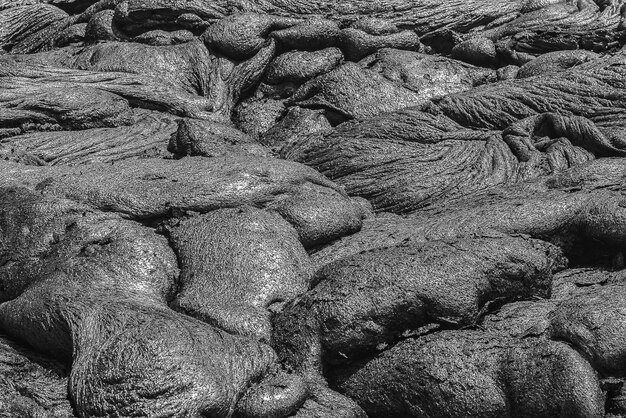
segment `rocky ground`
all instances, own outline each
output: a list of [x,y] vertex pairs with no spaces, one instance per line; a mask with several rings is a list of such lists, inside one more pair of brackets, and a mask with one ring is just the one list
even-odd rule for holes
[[135,417],[339,418],[376,417],[560,417],[565,418],[626,417],[626,0],[215,0],[0,0],[0,418]]

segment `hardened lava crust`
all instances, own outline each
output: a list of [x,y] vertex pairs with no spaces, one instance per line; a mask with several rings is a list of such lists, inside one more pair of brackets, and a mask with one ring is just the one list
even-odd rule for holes
[[626,418],[626,0],[0,0],[0,418]]

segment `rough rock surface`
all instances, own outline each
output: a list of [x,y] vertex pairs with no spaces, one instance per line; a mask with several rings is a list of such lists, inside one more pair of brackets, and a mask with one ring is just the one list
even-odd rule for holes
[[388,247],[365,251],[329,264],[317,272],[318,285],[286,307],[275,321],[275,344],[286,361],[295,367],[313,371],[321,368],[321,361],[333,363],[351,361],[366,353],[375,351],[378,346],[392,343],[404,333],[434,323],[450,323],[460,326],[473,324],[489,302],[549,295],[549,284],[552,272],[564,266],[565,262],[558,249],[544,242],[503,236],[499,238],[462,239],[447,241],[435,240],[420,244]]
[[233,126],[229,124],[218,122],[187,118],[179,120],[176,134],[171,136],[168,146],[168,150],[180,157],[187,156],[195,156],[214,157],[235,154],[269,156],[270,152],[249,136],[238,130]]
[[488,417],[508,417],[519,416],[518,410],[525,414],[544,417],[602,417],[604,400],[596,373],[581,355],[567,345],[559,342],[536,340],[511,340],[499,334],[491,334],[478,331],[443,331],[436,334],[405,341],[372,360],[340,384],[341,389],[359,401],[370,417],[382,417],[391,412],[397,415],[462,417],[478,415]]
[[20,154],[27,154],[37,159],[41,165],[72,165],[103,162],[111,162],[129,159],[170,156],[167,146],[167,142],[172,134],[177,129],[176,118],[171,115],[158,112],[136,109],[131,113],[132,125],[107,128],[93,128],[80,131],[68,131],[56,130],[44,132],[38,131],[29,132],[13,136],[0,140],[3,146],[13,157]]
[[626,0],[72,0],[0,0],[0,418],[231,417],[235,418],[496,417],[618,418],[626,416],[626,80]]
[[271,340],[270,307],[274,304],[286,303],[307,290],[311,281],[312,268],[309,258],[299,241],[296,230],[278,215],[251,208],[222,209],[185,221],[172,234],[172,241],[181,262],[180,288],[173,307],[232,333],[256,337],[267,341]]
[[[571,256],[583,263],[604,263],[614,268],[613,258],[622,259],[621,253],[626,243],[626,212],[624,206],[624,188],[626,184],[626,161],[622,158],[603,158],[579,166],[561,173],[512,186],[495,187],[468,197],[444,201],[404,217],[383,214],[365,221],[362,229],[359,233],[345,237],[318,251],[313,257],[321,264],[370,249],[399,244],[407,241],[421,242],[433,239],[451,238],[470,235],[489,236],[495,233],[523,234],[558,244]],[[624,265],[618,262],[617,269]]]
[[[295,411],[307,398],[307,388],[302,379],[280,370],[273,350],[268,346],[248,338],[235,336],[172,310],[166,304],[174,295],[178,269],[174,252],[167,244],[167,240],[150,229],[112,214],[93,212],[68,200],[46,197],[24,188],[5,188],[3,192],[3,228],[6,232],[2,257],[10,261],[3,266],[3,300],[8,300],[0,305],[0,324],[8,333],[42,351],[72,364],[69,379],[69,396],[83,416],[99,415],[104,411],[119,410],[128,415],[149,415],[166,411],[173,415],[202,414],[225,416],[233,412],[239,399],[244,395],[244,416],[256,416],[259,410],[286,414]],[[253,382],[260,384],[250,393],[245,393]],[[130,342],[133,346],[131,351],[125,349]]]
[[68,418],[74,416],[67,394],[68,371],[66,367],[60,363],[40,355],[12,341],[5,336],[0,336],[0,389],[0,417],[45,416],[56,418]]

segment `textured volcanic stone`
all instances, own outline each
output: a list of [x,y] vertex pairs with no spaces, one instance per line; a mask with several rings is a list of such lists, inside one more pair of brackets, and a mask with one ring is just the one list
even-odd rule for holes
[[161,30],[156,30],[145,32],[140,35],[133,38],[133,41],[156,46],[164,46],[190,42],[195,39],[193,33],[184,29],[183,29],[172,32],[168,32]]
[[298,239],[298,235],[291,225],[276,214],[253,208],[244,207],[236,209],[221,209],[190,219],[174,230],[171,238],[180,260],[182,269],[179,292],[172,305],[177,309],[234,334],[245,335],[269,341],[271,337],[270,306],[276,303],[286,303],[309,289],[312,272],[310,260]]
[[264,35],[268,34],[272,29],[283,29],[299,22],[297,20],[264,14],[244,13],[242,14],[235,14],[227,17],[210,26],[202,36],[202,39],[209,49],[216,51],[236,60],[244,60],[250,58],[257,53],[265,46],[266,42]]
[[[0,304],[0,329],[42,351],[72,364],[69,380],[69,397],[82,417],[106,414],[149,415],[166,412],[173,415],[204,414],[220,417],[230,416],[236,409],[242,416],[250,417],[262,414],[284,417],[297,410],[308,397],[308,387],[301,377],[282,371],[271,347],[248,338],[235,336],[169,309],[166,304],[176,290],[177,265],[175,255],[165,239],[151,229],[111,214],[75,210],[71,202],[49,198],[25,189],[6,189],[1,197],[5,206],[2,218],[9,226],[16,225],[3,236],[3,260],[10,260],[2,266],[4,278],[11,278],[10,269],[21,274],[26,286],[9,296],[3,289],[2,297],[11,299]],[[344,399],[343,404],[355,417],[361,413],[357,406]],[[29,242],[42,243],[43,251],[38,252],[23,246]],[[43,217],[35,216],[47,209],[54,209]],[[243,401],[240,409],[237,404],[242,397]],[[12,268],[21,263],[23,268]]]
[[435,56],[416,52],[385,48],[362,60],[361,64],[370,69],[377,71],[390,80],[402,83],[403,86],[421,95],[421,102],[442,97],[451,93],[467,91],[475,86],[493,78],[494,74],[492,70],[477,67],[455,60],[439,56]]
[[270,84],[276,84],[289,81],[294,82],[302,82],[321,74],[328,72],[339,65],[343,59],[343,55],[339,49],[335,48],[329,48],[313,52],[299,51],[293,51],[287,52],[279,56],[272,61],[265,76],[265,81]]
[[420,103],[420,95],[406,88],[399,83],[389,80],[376,72],[365,69],[354,63],[349,62],[325,74],[319,76],[302,85],[294,94],[290,103],[302,107],[323,108],[336,113],[341,117],[350,119],[354,118],[358,119],[371,117],[386,112],[392,111]]
[[303,137],[311,134],[320,133],[324,133],[331,130],[332,128],[327,118],[323,115],[323,111],[307,109],[295,106],[290,108],[286,115],[282,119],[263,134],[259,140],[259,142],[268,147],[277,150],[287,147],[292,143],[296,142]]
[[46,4],[32,4],[14,7],[10,7],[0,11],[0,48],[15,53],[25,53],[36,52],[50,46],[52,40],[59,33],[72,23],[67,13],[54,6]]
[[[79,93],[97,95],[91,91],[97,89],[101,97],[110,97],[110,101],[122,103],[124,98],[134,106],[165,111],[175,115],[202,118],[219,117],[218,103],[196,94],[191,94],[158,82],[151,78],[135,74],[119,72],[101,72],[67,69],[55,62],[52,66],[6,56],[2,60],[2,66],[0,72],[0,84],[7,87],[6,94],[12,90],[21,96],[9,95],[7,99],[16,99],[32,96],[34,92],[59,91],[65,92],[75,90]],[[32,114],[16,115],[15,119],[19,127],[20,121],[32,119],[37,123],[55,123],[54,119],[42,112],[33,112]],[[105,106],[95,111],[93,115],[105,113],[110,106]],[[61,103],[68,104],[75,95],[70,95]],[[71,63],[72,57],[64,57],[64,61]],[[228,105],[229,100],[222,100],[221,105]],[[89,116],[85,122],[89,121],[95,116]],[[146,45],[136,44],[142,47]]]
[[516,16],[510,16],[486,26],[480,35],[496,42],[499,61],[512,62],[521,65],[533,59],[538,55],[552,52],[582,49],[598,52],[615,52],[624,42],[621,5],[616,4],[602,3],[586,0],[574,4],[564,1],[530,1],[525,4],[534,4],[533,9]]
[[362,232],[345,237],[314,255],[317,263],[323,264],[343,256],[382,246],[397,245],[406,241],[419,242],[431,239],[452,238],[462,236],[490,236],[495,231],[508,234],[524,234],[554,243],[562,247],[570,257],[582,262],[609,262],[621,253],[626,241],[626,220],[625,202],[626,166],[624,158],[603,158],[581,165],[558,174],[507,187],[494,187],[472,196],[432,205],[416,212],[405,218],[383,216],[365,221]]
[[81,23],[72,25],[60,32],[54,41],[55,46],[60,47],[67,46],[73,44],[79,44],[83,42],[85,38],[87,23]]
[[109,0],[0,0],[0,418],[231,417],[235,418],[496,417],[616,418],[626,414],[626,141],[626,4],[621,0]]
[[135,43],[117,42],[106,42],[85,48],[74,59],[71,65],[75,69],[106,72],[112,71],[146,75],[162,84],[178,88],[188,93],[204,94],[209,83],[206,79],[212,63],[210,54],[200,42],[193,42],[181,45],[169,46],[162,46],[140,45]]
[[425,33],[442,28],[456,29],[466,31],[510,14],[519,12],[524,2],[513,0],[507,0],[496,4],[483,0],[441,2],[436,0],[409,1],[405,0],[392,0],[380,3],[367,0],[343,0],[339,1],[319,0],[304,2],[288,0],[253,0],[237,3],[226,0],[212,1],[198,0],[179,2],[172,2],[168,0],[130,0],[125,2],[119,19],[128,26],[157,27],[183,14],[193,13],[207,20],[215,20],[244,11],[273,13],[277,15],[295,18],[317,18],[327,16],[344,24],[348,24],[366,17],[377,17],[392,21],[399,25],[414,28],[420,33]]
[[140,158],[163,156],[169,156],[167,145],[171,135],[175,132],[178,126],[173,115],[140,109],[132,109],[132,125],[109,128],[95,128],[77,131],[30,132],[8,138],[0,141],[3,146],[10,147],[13,154],[23,152],[35,157],[44,164],[53,165],[72,165],[115,161]]
[[75,168],[58,166],[26,169],[13,163],[0,161],[0,170],[3,174],[0,184],[20,184],[35,187],[43,193],[65,197],[101,210],[112,211],[134,219],[158,219],[190,211],[205,212],[219,208],[252,205],[269,208],[283,215],[296,229],[304,246],[318,245],[360,230],[365,211],[360,203],[347,197],[339,187],[311,168],[293,162],[253,156],[229,155],[215,158],[189,157],[177,161],[160,159],[125,160],[112,164],[92,164]]
[[124,36],[115,25],[113,21],[114,17],[114,10],[104,10],[94,14],[89,21],[85,29],[85,41],[93,43],[100,41],[116,41],[126,38]]
[[393,48],[402,50],[419,51],[423,48],[416,32],[409,30],[402,31],[395,33],[379,35],[373,35],[361,30],[354,28],[348,28],[341,31],[339,37],[339,46],[348,60],[353,61],[357,61],[383,48]]
[[504,333],[519,338],[530,336],[541,336],[567,342],[585,355],[596,369],[606,375],[622,374],[626,367],[626,354],[620,342],[624,337],[626,330],[623,319],[625,314],[624,287],[626,283],[626,271],[611,272],[602,269],[580,268],[561,272],[555,275],[552,294],[552,299],[530,302],[522,302],[506,305],[497,312],[486,317],[482,323],[485,329]]
[[280,46],[286,49],[311,50],[315,50],[333,46],[337,44],[339,38],[340,30],[339,25],[333,20],[318,18],[314,17],[303,21],[287,28],[271,32],[269,36],[277,40]]
[[551,327],[549,333],[552,338],[564,340],[576,347],[587,356],[595,367],[606,374],[623,373],[626,369],[626,353],[621,342],[626,334],[626,328],[624,320],[626,313],[626,283],[622,282],[583,289],[557,303],[557,307],[550,316]]
[[469,127],[492,129],[504,129],[514,122],[527,117],[547,112],[576,115],[585,117],[602,127],[620,126],[616,121],[622,118],[626,101],[626,90],[622,82],[626,68],[626,56],[619,54],[591,61],[563,71],[528,78],[503,81],[467,92],[451,94],[437,101],[432,111],[444,114],[464,126]]
[[[66,56],[54,57],[49,54],[39,57],[7,56],[2,58],[2,69],[0,73],[0,85],[15,89],[16,94],[8,97],[15,99],[40,91],[62,89],[66,90],[91,88],[121,96],[134,106],[165,111],[176,115],[197,118],[224,121],[230,118],[233,108],[246,92],[255,86],[275,54],[275,43],[271,41],[249,60],[236,63],[220,55],[211,54],[199,40],[179,45],[157,47],[136,43],[111,42],[83,48],[70,48]],[[42,59],[47,65],[41,65]]]
[[349,194],[363,197],[372,201],[376,210],[409,213],[438,201],[475,193],[495,185],[514,183],[524,178],[519,162],[497,132],[464,129],[450,119],[435,116],[419,111],[416,107],[373,117],[363,121],[345,123],[326,135],[305,136],[296,142],[289,144],[282,151],[283,156],[312,166],[343,186]]
[[499,238],[484,238],[437,241],[371,250],[327,264],[316,275],[317,286],[285,307],[275,321],[275,346],[282,357],[295,367],[314,372],[320,368],[322,358],[325,363],[339,363],[352,360],[365,353],[374,352],[377,346],[394,342],[405,330],[413,330],[433,322],[449,322],[461,326],[473,323],[486,303],[495,299],[526,298],[536,295],[548,296],[552,272],[564,267],[565,261],[557,248],[541,241],[503,236]]
[[82,129],[123,126],[132,124],[132,114],[128,102],[123,98],[111,93],[86,86],[75,86],[69,91],[61,86],[46,85],[34,86],[13,81],[3,78],[0,82],[3,88],[0,94],[0,117],[8,122],[2,127],[17,127],[29,123],[40,123],[57,124],[60,128],[71,129]]
[[489,39],[481,37],[475,37],[460,43],[453,48],[451,52],[451,56],[456,59],[467,62],[471,64],[478,65],[489,66],[494,64],[496,59],[496,45]]
[[[89,303],[79,298],[75,301],[65,299],[63,292],[78,292],[81,286],[94,286],[94,296],[107,288],[131,294],[141,293],[144,303],[165,302],[170,296],[178,270],[175,257],[165,238],[157,235],[151,230],[133,222],[121,219],[115,215],[107,215],[86,210],[80,211],[80,206],[62,199],[47,198],[26,189],[3,189],[4,216],[6,220],[3,259],[10,260],[2,267],[5,292],[1,296],[6,302],[0,306],[2,328],[43,351],[67,360],[72,354],[71,330],[59,325],[59,320],[42,321],[47,309],[65,309],[66,303]],[[33,241],[44,247],[35,251],[29,247],[22,249],[17,244],[24,245]],[[41,217],[36,215],[47,209],[56,210]],[[37,308],[28,303],[40,304]],[[59,310],[57,315],[65,315]]]
[[258,138],[264,134],[282,118],[286,114],[287,109],[283,100],[277,100],[269,98],[264,98],[258,99],[255,97],[251,97],[240,102],[234,110],[233,117],[234,122],[237,128],[254,138]]
[[[485,316],[480,325],[487,331],[491,331],[501,333],[516,338],[521,338],[545,336],[550,324],[549,315],[553,312],[555,305],[553,301],[549,299],[543,300],[523,301],[506,304],[499,309]],[[553,282],[557,279],[554,277]]]
[[355,399],[371,417],[384,417],[391,413],[400,416],[435,416],[458,417],[474,416],[495,417],[536,416],[541,417],[604,417],[604,400],[596,373],[581,355],[564,343],[533,339],[521,340],[506,338],[500,334],[474,331],[445,331],[411,340],[406,340],[366,364],[339,385],[342,391]]
[[517,73],[517,78],[525,78],[548,73],[562,71],[591,60],[598,58],[600,56],[592,51],[576,50],[571,51],[559,51],[543,54],[532,61],[523,65]]
[[251,137],[238,130],[234,126],[224,123],[185,118],[185,119],[179,120],[176,134],[172,136],[169,142],[168,149],[175,154],[179,156],[198,156],[213,157],[231,154],[247,154],[261,156],[269,156],[270,152],[265,148],[259,144]]
[[0,417],[6,418],[13,417],[42,416],[54,418],[70,418],[74,416],[68,397],[68,370],[64,365],[43,356],[37,354],[4,336],[0,335]]

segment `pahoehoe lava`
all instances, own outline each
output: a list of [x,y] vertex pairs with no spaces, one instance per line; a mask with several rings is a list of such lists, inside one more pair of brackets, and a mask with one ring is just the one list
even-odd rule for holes
[[0,418],[390,418],[613,418],[626,415],[626,0],[17,0],[0,0]]

